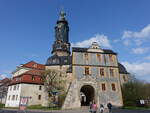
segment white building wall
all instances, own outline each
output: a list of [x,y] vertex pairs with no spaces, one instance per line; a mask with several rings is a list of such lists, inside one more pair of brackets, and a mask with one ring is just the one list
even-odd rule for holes
[[[43,85],[29,84],[19,84],[17,85],[15,85],[9,86],[8,91],[7,98],[6,102],[5,107],[19,107],[20,97],[20,96],[31,97],[28,101],[28,105],[30,106],[31,105],[39,105],[39,104],[43,106],[47,106],[48,104],[48,96],[45,94],[47,94],[44,89],[44,86]],[[13,95],[15,95],[15,99],[13,99]],[[39,95],[41,95],[41,99],[39,99]],[[14,87],[16,86],[16,90],[14,90]],[[16,95],[18,95],[17,99],[16,100]],[[41,91],[39,88],[41,85]],[[19,89],[17,89],[18,87],[19,86]]]
[[19,69],[15,72],[14,72],[12,76],[15,77],[24,73],[30,70],[29,68],[22,68],[20,69]]
[[[21,96],[25,96],[30,97],[32,98],[30,100],[29,98],[28,105],[39,105],[39,104],[43,106],[47,106],[48,104],[48,96],[46,94],[48,93],[46,93],[43,85],[31,84],[21,84]],[[39,95],[41,95],[41,99],[39,99]],[[41,85],[41,90],[39,90],[39,88]]]
[[5,107],[18,107],[19,105],[20,98],[21,88],[21,84],[15,84],[17,85],[12,85],[8,87],[8,91],[7,96]]

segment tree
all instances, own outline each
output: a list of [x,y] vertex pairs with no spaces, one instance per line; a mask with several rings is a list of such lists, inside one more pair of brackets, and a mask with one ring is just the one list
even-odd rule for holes
[[56,94],[58,93],[58,102],[59,106],[61,106],[63,102],[62,97],[63,94],[64,96],[66,92],[65,91],[65,79],[66,73],[58,70],[52,69],[47,69],[49,70],[45,70],[42,74],[42,78],[44,83],[45,89],[49,96],[50,104],[52,101],[56,101],[51,99],[54,99]]
[[140,80],[136,79],[135,79],[131,81],[130,81],[127,83],[123,84],[122,89],[123,99],[125,107],[126,106],[136,106],[137,101],[142,99],[143,100],[148,100],[149,97],[150,99],[150,84]]

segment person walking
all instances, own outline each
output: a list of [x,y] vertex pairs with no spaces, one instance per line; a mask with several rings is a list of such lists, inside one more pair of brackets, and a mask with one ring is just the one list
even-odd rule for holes
[[89,103],[90,108],[89,112],[93,113],[92,112],[92,101],[90,101],[90,105]]
[[112,104],[109,102],[107,105],[109,112],[110,113],[112,113]]
[[103,104],[100,104],[99,113],[103,113],[104,112],[104,108]]
[[94,102],[92,105],[92,113],[96,113],[97,111],[97,104]]

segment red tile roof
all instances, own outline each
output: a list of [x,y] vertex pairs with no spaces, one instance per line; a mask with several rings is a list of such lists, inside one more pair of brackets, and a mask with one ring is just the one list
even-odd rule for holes
[[22,65],[22,67],[30,68],[35,69],[44,70],[45,69],[45,65],[36,63],[37,62],[31,61],[27,63]]
[[12,81],[8,78],[3,78],[5,79],[0,80],[0,83],[4,83]]
[[43,82],[41,78],[41,75],[43,70],[38,70],[32,69],[34,70],[30,70],[18,76],[14,77],[13,78],[10,85],[15,84],[21,83],[34,84],[43,84]]

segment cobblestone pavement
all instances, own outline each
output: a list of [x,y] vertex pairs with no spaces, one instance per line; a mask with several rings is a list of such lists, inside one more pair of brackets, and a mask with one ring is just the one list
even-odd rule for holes
[[[38,110],[37,112],[37,110],[27,111],[26,112],[14,110],[0,110],[0,113],[90,113],[88,109],[78,109],[74,110],[68,110],[54,111],[42,111]],[[134,110],[120,109],[113,109],[112,113],[150,113],[150,110]],[[104,113],[108,113],[106,110]],[[97,113],[99,113],[98,111]]]

